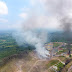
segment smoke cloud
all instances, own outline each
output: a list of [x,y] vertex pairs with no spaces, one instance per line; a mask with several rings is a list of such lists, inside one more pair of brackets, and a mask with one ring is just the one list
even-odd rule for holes
[[[63,34],[65,39],[67,42],[67,47],[69,51],[68,53],[70,56],[70,49],[71,51],[70,45],[72,42],[72,0],[45,0],[44,3],[45,7],[47,11],[47,13],[48,13],[52,14],[50,15],[56,17],[60,24],[60,28],[63,30]],[[41,2],[44,0],[40,0]]]
[[19,45],[24,45],[26,43],[30,45],[35,46],[36,50],[36,51],[39,55],[43,57],[48,57],[45,55],[49,55],[49,52],[47,50],[46,51],[44,46],[45,40],[46,35],[45,37],[46,33],[43,33],[42,31],[42,33],[38,35],[39,34],[35,32],[30,30],[27,30],[25,31],[22,32],[22,31],[15,34],[14,37],[15,37],[17,42],[18,42]]
[[[48,34],[47,30],[43,29],[41,29],[39,25],[41,24],[41,22],[38,26],[39,20],[37,17],[32,17],[32,18],[28,20],[24,23],[23,22],[22,26],[21,30],[20,30],[13,34],[13,35],[16,40],[18,44],[18,45],[22,45],[26,44],[26,43],[35,47],[36,49],[34,50],[38,53],[37,54],[40,58],[44,57],[45,58],[49,56],[47,55],[50,55],[48,50],[46,50],[44,44],[45,46],[45,44],[48,40]],[[42,23],[43,23],[43,22],[42,21]],[[41,27],[42,27],[42,26],[41,25]]]
[[67,44],[67,49],[69,50],[68,52],[69,56],[71,52],[70,53],[71,49],[71,46],[70,46],[72,42],[72,18],[68,17],[66,17],[61,20],[63,32],[64,38],[66,40]]
[[[67,20],[71,20],[67,17],[72,17],[72,0],[38,0],[38,3],[39,1],[42,6],[44,11],[45,10],[43,15],[45,15],[42,19],[41,15],[39,18],[39,16],[37,17],[32,15],[32,17],[27,20],[27,21],[22,24],[22,29],[15,34],[14,37],[15,37],[17,42],[19,45],[24,45],[22,44],[27,43],[36,47],[36,50],[39,55],[39,56],[46,57],[48,57],[46,56],[50,54],[49,53],[44,47],[44,43],[46,43],[47,38],[48,40],[48,35],[46,31],[43,31],[44,28],[45,29],[46,29],[50,28],[48,29],[52,28],[50,29],[57,28],[59,26],[61,26],[61,30],[62,28],[65,33],[65,35],[63,35],[68,37],[67,39],[66,37],[67,42],[70,36],[70,40],[71,39],[70,35],[71,31],[71,21],[66,22]],[[41,28],[42,30],[40,33],[37,31],[36,32],[37,28],[39,31]],[[69,36],[67,36],[68,32],[69,34]],[[60,24],[62,25],[59,25]]]
[[43,4],[45,9],[46,9],[47,15],[49,13],[53,16],[59,16],[59,18],[64,16],[71,15],[72,15],[72,0],[40,0],[41,4]]

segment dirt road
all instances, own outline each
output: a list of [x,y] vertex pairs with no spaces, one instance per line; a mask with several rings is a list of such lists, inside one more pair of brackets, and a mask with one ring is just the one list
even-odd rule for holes
[[34,67],[39,63],[37,62],[42,62],[47,60],[37,60],[29,70],[28,72],[31,72]]

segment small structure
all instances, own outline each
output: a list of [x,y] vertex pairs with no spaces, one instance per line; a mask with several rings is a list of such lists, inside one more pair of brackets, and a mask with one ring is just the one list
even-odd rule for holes
[[49,51],[53,49],[53,43],[51,42],[47,44],[45,44],[45,48]]

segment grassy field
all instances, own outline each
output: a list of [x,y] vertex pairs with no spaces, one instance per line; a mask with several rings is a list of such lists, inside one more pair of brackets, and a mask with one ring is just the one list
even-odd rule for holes
[[53,65],[57,64],[59,61],[57,60],[50,60],[46,66],[48,67],[46,68],[48,68]]
[[64,64],[60,62],[61,63],[59,63],[56,65],[58,69],[56,70],[58,71],[62,70],[60,69],[64,67]]

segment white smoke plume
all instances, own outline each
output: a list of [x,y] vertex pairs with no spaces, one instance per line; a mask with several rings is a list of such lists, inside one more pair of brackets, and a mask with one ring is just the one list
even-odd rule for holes
[[[45,33],[43,34],[39,34],[39,36],[37,36],[38,34],[30,30],[29,31],[27,30],[28,31],[23,31],[22,33],[22,31],[15,34],[14,37],[15,37],[17,42],[18,42],[19,45],[23,45],[23,44],[27,43],[31,45],[35,46],[36,50],[36,51],[39,55],[43,57],[48,57],[45,55],[49,55],[49,52],[45,49],[44,44],[45,40],[44,42],[46,35],[45,37]],[[44,38],[44,39],[43,40],[43,38]]]
[[[24,23],[23,22],[22,26],[21,30],[20,30],[13,34],[13,35],[16,40],[19,46],[20,45],[24,45],[26,43],[35,47],[36,49],[34,50],[38,53],[37,54],[40,58],[44,57],[45,58],[49,56],[47,55],[50,55],[48,50],[45,49],[45,45],[43,45],[47,42],[48,38],[48,32],[47,31],[42,29],[42,31],[40,28],[38,24],[39,23],[39,19],[36,18],[38,17],[34,17],[34,18],[33,20],[33,16],[32,18],[28,20]],[[40,31],[40,32],[39,33],[39,31]]]
[[26,42],[29,44],[33,45],[37,48],[36,49],[37,52],[40,56],[47,57],[48,54],[49,56],[49,52],[44,48],[44,44],[46,41],[48,36],[47,35],[46,31],[42,31],[42,33],[40,33],[40,34],[35,31],[37,29],[41,29],[41,28],[45,29],[50,28],[48,29],[52,28],[50,29],[55,28],[57,28],[59,25],[59,20],[66,16],[72,16],[72,0],[38,0],[42,6],[45,13],[42,15],[46,15],[42,18],[40,15],[40,17],[36,17],[32,16],[32,17],[22,24],[22,30],[14,35],[14,37],[15,37],[18,44],[21,45],[22,45]]

